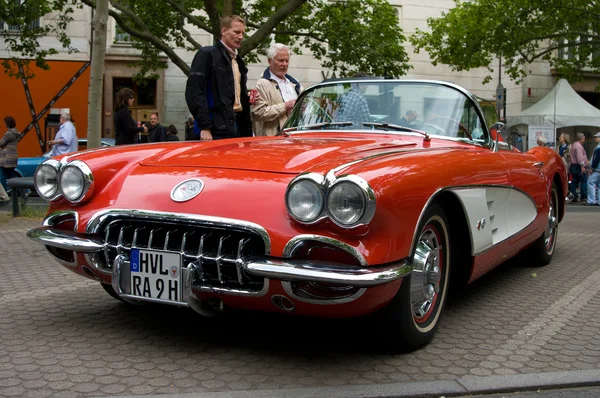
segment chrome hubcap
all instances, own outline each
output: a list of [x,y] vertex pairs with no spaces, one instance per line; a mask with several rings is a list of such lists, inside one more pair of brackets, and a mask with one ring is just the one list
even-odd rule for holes
[[427,316],[440,290],[440,283],[442,275],[441,263],[442,249],[439,241],[434,232],[430,230],[425,230],[421,236],[416,248],[413,264],[413,270],[411,276],[411,291],[410,296],[413,315],[416,319],[421,319]]
[[552,251],[553,246],[554,242],[554,237],[558,222],[556,214],[555,207],[552,200],[551,203],[548,214],[548,222],[545,233],[545,247],[548,252]]

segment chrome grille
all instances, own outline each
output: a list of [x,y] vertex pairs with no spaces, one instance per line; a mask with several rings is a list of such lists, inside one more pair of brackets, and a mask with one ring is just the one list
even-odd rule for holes
[[251,290],[262,290],[264,283],[264,278],[249,274],[241,268],[241,257],[265,256],[264,240],[257,234],[246,231],[212,225],[208,226],[176,223],[169,224],[163,220],[158,221],[127,219],[120,219],[111,222],[101,229],[105,245],[104,251],[97,256],[98,265],[107,270],[111,268],[116,256],[120,254],[130,255],[131,248],[168,251],[180,254],[183,260],[182,266],[186,267],[191,263],[197,265],[197,272],[192,286],[214,287]]

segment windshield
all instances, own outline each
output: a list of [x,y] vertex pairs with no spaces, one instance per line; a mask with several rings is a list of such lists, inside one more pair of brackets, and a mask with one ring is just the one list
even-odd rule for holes
[[488,133],[484,126],[481,113],[474,101],[456,88],[437,83],[386,81],[359,81],[344,81],[316,86],[304,93],[298,101],[284,128],[296,131],[320,129],[349,131],[356,130],[397,131],[408,132],[416,130],[433,135],[464,139],[484,143],[488,141]]

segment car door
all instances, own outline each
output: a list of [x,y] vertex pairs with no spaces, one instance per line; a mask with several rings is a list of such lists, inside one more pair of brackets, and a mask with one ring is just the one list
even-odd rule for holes
[[[513,188],[511,192],[511,197],[507,204],[507,213],[511,219],[520,219],[520,226],[524,221],[528,221],[527,231],[534,233],[544,227],[546,223],[543,215],[547,213],[548,197],[546,182],[546,177],[543,170],[543,164],[530,154],[508,150],[504,150],[500,152],[505,159],[508,170],[509,180]],[[525,236],[521,235],[511,237],[510,243],[515,243]]]

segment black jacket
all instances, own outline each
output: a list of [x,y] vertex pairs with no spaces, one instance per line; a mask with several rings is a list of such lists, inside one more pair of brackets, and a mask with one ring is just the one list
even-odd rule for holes
[[148,129],[148,134],[149,142],[163,142],[167,140],[166,138],[167,134],[165,128],[159,124],[158,124],[154,127],[148,125],[149,131]]
[[137,133],[144,132],[143,127],[137,127],[136,123],[133,119],[128,108],[121,108],[114,113],[115,142],[116,145],[133,144],[138,142],[137,137]]
[[241,89],[240,98],[243,111],[236,115],[240,131],[236,134],[234,126],[234,81],[230,56],[222,43],[218,41],[216,45],[203,47],[195,54],[186,86],[186,100],[188,108],[201,129],[210,129],[213,136],[221,138],[228,138],[242,136],[252,136],[252,126],[250,116],[250,107],[247,86],[247,69],[239,54],[236,59],[241,73]]

